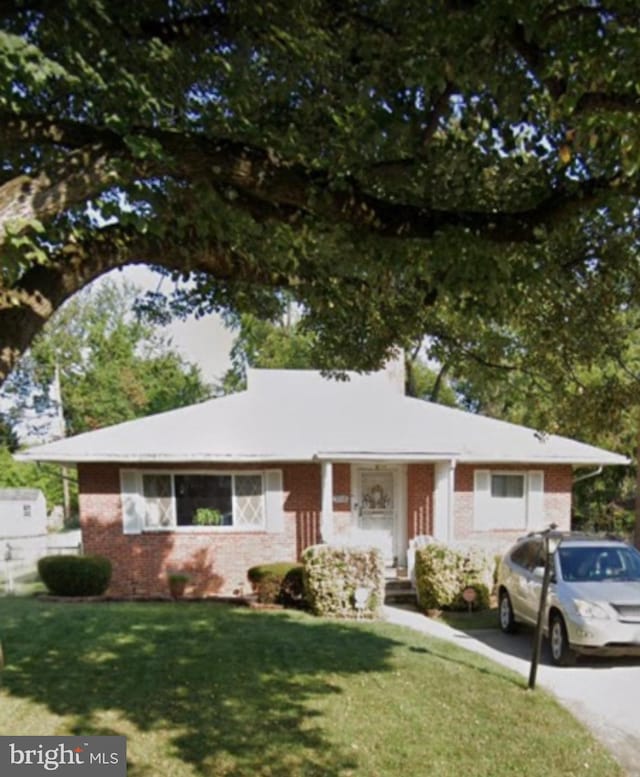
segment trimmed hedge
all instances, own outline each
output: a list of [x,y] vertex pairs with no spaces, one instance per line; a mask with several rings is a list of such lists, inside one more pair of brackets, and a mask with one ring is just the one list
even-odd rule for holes
[[247,571],[247,576],[257,594],[259,603],[280,604],[290,607],[305,607],[303,575],[303,568],[301,564],[289,562],[275,562],[253,566]]
[[111,563],[106,557],[98,556],[53,555],[41,558],[38,562],[38,570],[40,577],[51,594],[62,596],[95,596],[102,595],[108,587],[111,578],[112,568]]
[[376,549],[359,549],[321,545],[317,545],[306,549],[303,555],[304,583],[307,600],[312,611],[316,615],[336,617],[352,617],[360,614],[356,607],[355,598],[356,588],[365,587],[370,590],[369,598],[361,614],[367,617],[377,617],[384,602],[384,563],[380,551]]
[[458,549],[434,542],[416,550],[416,583],[419,605],[424,610],[436,609],[463,610],[469,608],[462,596],[464,589],[470,586],[476,590],[477,598],[473,605],[474,609],[486,609],[490,603],[490,595],[493,579],[493,559],[481,550],[472,548]]

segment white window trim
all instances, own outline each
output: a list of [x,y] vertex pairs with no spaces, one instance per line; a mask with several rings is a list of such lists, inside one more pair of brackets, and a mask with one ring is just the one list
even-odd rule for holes
[[[544,520],[544,470],[504,469],[478,468],[474,470],[473,528],[474,532],[493,532],[506,530],[523,531],[539,524]],[[523,523],[518,526],[487,526],[483,519],[486,511],[491,512],[491,503],[506,505],[510,501],[517,502],[522,505],[524,513]],[[513,475],[522,476],[524,489],[522,497],[495,497],[491,495],[491,479],[493,475]],[[488,493],[483,494],[477,490],[477,473],[487,473],[489,478],[488,487]],[[538,497],[538,503],[534,505],[534,495],[531,490],[533,476],[540,478],[540,493]]]
[[[263,532],[267,530],[267,509],[265,494],[266,484],[265,471],[258,470],[182,470],[145,468],[136,470],[139,477],[140,495],[144,503],[143,480],[143,475],[162,475],[170,477],[171,489],[171,510],[172,524],[168,526],[149,527],[143,524],[140,530],[144,533],[233,533],[248,533]],[[235,491],[235,475],[257,476],[261,478],[262,496],[262,523],[253,525],[207,526],[191,525],[181,526],[177,525],[177,518],[175,484],[175,476],[183,475],[227,476],[232,478],[232,510],[235,519],[237,497]]]

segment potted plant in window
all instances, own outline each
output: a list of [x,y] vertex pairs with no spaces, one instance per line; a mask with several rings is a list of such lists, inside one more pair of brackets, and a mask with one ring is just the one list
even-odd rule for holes
[[183,596],[186,586],[189,581],[189,577],[187,574],[179,572],[170,572],[168,575],[168,582],[170,593],[173,599],[177,599]]
[[213,508],[198,508],[195,513],[194,518],[194,524],[200,526],[219,526],[223,525],[224,517],[220,510]]

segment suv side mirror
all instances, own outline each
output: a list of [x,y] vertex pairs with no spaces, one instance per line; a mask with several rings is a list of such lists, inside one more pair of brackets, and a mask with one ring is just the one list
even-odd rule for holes
[[533,570],[533,576],[538,579],[542,580],[544,576],[545,568],[544,566],[536,566]]

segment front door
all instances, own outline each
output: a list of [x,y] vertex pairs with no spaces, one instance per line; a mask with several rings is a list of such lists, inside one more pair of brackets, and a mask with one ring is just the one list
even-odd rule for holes
[[397,487],[395,470],[387,469],[374,470],[370,469],[362,469],[359,474],[358,533],[360,542],[369,546],[378,548],[382,553],[386,565],[393,565],[397,558],[396,537]]

